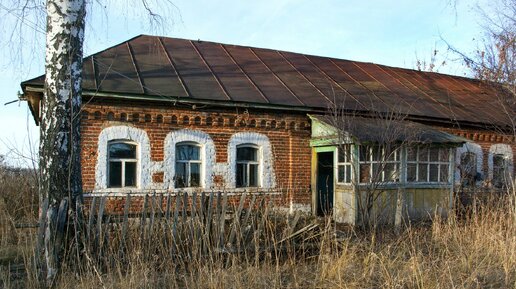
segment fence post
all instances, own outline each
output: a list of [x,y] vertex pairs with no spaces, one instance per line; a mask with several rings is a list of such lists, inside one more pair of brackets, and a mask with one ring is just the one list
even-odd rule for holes
[[130,208],[131,200],[131,195],[128,193],[126,196],[125,204],[124,207],[124,211],[122,229],[122,235],[123,241],[125,244],[126,240],[128,231],[128,217]]
[[227,191],[225,191],[223,195],[223,201],[221,211],[219,218],[220,218],[219,221],[220,222],[219,227],[219,232],[218,247],[223,247],[225,246],[224,242],[225,238],[224,239],[225,227],[225,218],[227,206]]
[[148,204],[148,195],[146,194],[145,193],[144,200],[142,211],[140,226],[140,241],[143,242],[145,235],[145,225],[147,216],[147,212],[146,212]]
[[207,253],[207,249],[211,244],[211,237],[210,239],[211,234],[211,230],[213,211],[214,194],[212,190],[212,192],[210,192],[208,208],[207,216],[206,221],[206,227],[204,235],[205,235],[205,241],[206,241],[204,253]]
[[235,216],[234,214],[234,218],[231,231],[228,242],[231,245],[234,241],[237,231],[240,227],[240,216],[246,199],[247,193],[248,192],[244,192],[241,196],[237,210]]
[[93,230],[92,230],[94,223],[96,205],[97,197],[93,197],[90,205],[89,214],[89,218],[87,226],[87,232],[88,240],[91,240]]

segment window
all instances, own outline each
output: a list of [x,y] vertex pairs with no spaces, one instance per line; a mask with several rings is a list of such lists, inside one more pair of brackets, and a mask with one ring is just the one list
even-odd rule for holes
[[509,167],[508,163],[508,159],[502,154],[497,154],[493,155],[493,177],[492,182],[494,187],[498,188],[502,188],[506,185],[508,180],[510,179],[509,176],[508,171],[509,173],[508,167]]
[[407,182],[433,182],[438,183],[440,182],[449,183],[449,160],[450,148],[425,147],[421,146],[419,147],[411,147],[407,149]]
[[360,175],[359,178],[361,183],[372,182],[399,182],[400,155],[399,150],[394,150],[387,148],[384,146],[360,146],[359,153],[359,164],[360,166],[359,171]]
[[227,148],[228,162],[227,181],[226,185],[230,188],[235,188],[258,187],[262,189],[271,189],[276,187],[276,183],[274,166],[272,148],[267,136],[259,133],[249,132],[234,133],[229,140]]
[[200,150],[200,146],[196,143],[185,142],[187,143],[180,143],[176,145],[176,153],[175,176],[175,188],[196,187],[200,187],[201,181],[201,163],[202,165]]
[[461,179],[460,180],[462,185],[465,186],[474,186],[475,184],[477,172],[477,157],[475,153],[469,152],[464,152],[466,153],[462,153],[460,161],[460,175]]
[[137,169],[136,146],[135,144],[128,142],[117,141],[113,142],[110,142],[108,148],[108,188],[136,187],[137,183]]
[[237,147],[236,170],[236,187],[259,187],[259,165],[258,154],[259,148],[253,145],[241,145]]
[[351,183],[351,154],[350,145],[340,145],[338,149],[337,176],[337,182],[340,183]]

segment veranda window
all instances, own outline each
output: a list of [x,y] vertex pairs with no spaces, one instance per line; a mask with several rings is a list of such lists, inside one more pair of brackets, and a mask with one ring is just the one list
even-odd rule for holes
[[137,171],[136,144],[128,142],[118,141],[110,142],[108,146],[108,188],[136,187],[137,183]]
[[337,182],[340,183],[344,183],[346,184],[351,183],[351,152],[350,147],[352,146],[345,144],[347,145],[340,145],[338,148],[338,157],[337,168],[338,172],[337,177],[338,175]]
[[359,151],[359,165],[360,181],[361,183],[374,182],[399,182],[400,155],[399,150],[390,149],[384,146],[360,146]]
[[175,188],[196,187],[200,187],[201,181],[201,165],[202,163],[200,151],[200,146],[196,143],[180,143],[176,145]]
[[411,147],[407,149],[407,182],[419,182],[442,183],[449,183],[449,162],[450,148],[441,148],[420,146],[418,147]]
[[258,147],[251,145],[242,145],[237,147],[236,175],[236,187],[259,187],[259,170]]

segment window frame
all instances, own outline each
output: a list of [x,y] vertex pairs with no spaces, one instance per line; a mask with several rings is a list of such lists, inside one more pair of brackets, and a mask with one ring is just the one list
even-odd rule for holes
[[[174,188],[178,189],[195,188],[202,188],[203,186],[204,175],[203,172],[203,160],[204,162],[203,153],[203,147],[200,143],[192,141],[183,141],[175,144],[175,154],[174,167],[175,165],[174,174]],[[199,152],[199,160],[179,160],[177,154],[179,146],[194,146],[198,148]],[[188,165],[184,167],[186,168],[185,173],[187,177],[186,186],[178,186],[177,173],[178,175],[177,164],[179,163],[184,163]],[[196,186],[191,186],[191,164],[199,164],[199,184]]]
[[[354,147],[350,144],[342,144],[338,145],[336,155],[336,183],[339,184],[348,185],[352,183],[354,174],[353,173],[353,165],[352,158],[353,160],[352,154]],[[341,182],[340,176],[340,172],[342,168],[343,174],[343,178]],[[341,161],[341,156],[343,156],[343,161]],[[347,152],[343,152],[343,150],[346,151]]]
[[[139,143],[129,140],[110,140],[107,144],[107,152],[106,175],[106,182],[107,180],[106,188],[110,189],[139,188],[140,179],[139,168]],[[118,143],[126,144],[134,146],[135,158],[112,158],[110,155],[110,147],[115,144],[120,144]],[[112,186],[110,182],[110,178],[111,172],[110,166],[112,162],[121,162],[121,186]],[[125,183],[125,179],[126,163],[135,163],[135,186],[127,186]]]
[[[430,184],[451,184],[450,169],[452,151],[451,148],[446,147],[434,146],[427,146],[422,145],[418,146],[411,146],[406,148],[406,179],[406,183],[413,184],[419,184],[423,183]],[[437,181],[431,181],[430,177],[431,173],[430,169],[431,165],[437,165]],[[409,176],[408,171],[411,164],[415,165],[416,170],[415,172],[416,180],[409,180]],[[420,180],[419,171],[421,165],[426,165],[426,180]],[[431,161],[431,149],[438,149],[439,157],[438,155],[437,161]],[[420,160],[420,149],[423,148],[427,150],[427,160],[423,161]],[[417,159],[413,160],[409,160],[409,154],[408,150],[412,149],[416,149],[415,155]],[[441,168],[445,165],[447,172],[447,176],[446,181],[442,181],[442,177],[441,176],[442,172]],[[441,151],[447,150],[447,159],[443,161],[441,157]]]
[[[393,159],[385,158],[385,146],[381,145],[358,145],[358,180],[360,184],[368,184],[373,183],[373,178],[375,177],[374,172],[374,165],[377,164],[383,166],[380,172],[380,177],[378,180],[374,180],[376,182],[384,184],[398,184],[402,182],[401,178],[402,162],[402,149],[400,148],[395,149],[391,152],[395,154]],[[385,169],[387,164],[394,164],[395,171],[393,172],[397,174],[397,178],[394,180],[390,179],[386,179],[385,173],[386,173]],[[362,179],[362,165],[368,166],[368,180],[364,181]],[[377,160],[374,159],[373,154],[375,148],[381,148],[380,158]],[[362,161],[362,148],[367,148],[366,156],[368,156],[368,159]]]
[[[261,147],[255,144],[251,143],[245,143],[236,146],[235,151],[235,188],[258,188],[262,187],[261,182],[262,177],[261,174],[261,166],[262,168],[261,159]],[[252,148],[256,150],[256,161],[238,160],[238,148]],[[245,165],[247,169],[247,173],[243,181],[244,185],[238,186],[237,180],[238,178],[238,164]],[[250,176],[250,165],[256,165],[256,186],[249,186]]]
[[[507,178],[508,176],[510,180],[509,167],[509,156],[508,158],[506,154],[501,153],[497,153],[492,155],[492,163],[493,161],[492,170],[492,183],[493,187],[497,188],[502,189],[506,187],[508,182]],[[500,157],[502,161],[502,165],[500,166],[496,164],[495,159],[495,158]]]
[[[459,174],[461,184],[467,186],[476,186],[476,175],[478,174],[477,169],[477,159],[478,157],[476,153],[471,151],[466,151],[461,153],[460,158],[460,176]],[[471,164],[464,161],[468,159],[473,161]]]

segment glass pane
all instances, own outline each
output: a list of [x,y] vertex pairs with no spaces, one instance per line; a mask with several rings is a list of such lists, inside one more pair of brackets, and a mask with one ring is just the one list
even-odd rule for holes
[[252,147],[241,147],[237,148],[237,161],[257,161],[257,149]]
[[338,149],[338,162],[341,163],[347,162],[348,158],[349,150],[349,145],[341,145]]
[[249,167],[249,186],[252,187],[257,187],[258,185],[258,165],[254,164],[250,164]]
[[360,162],[370,161],[369,156],[369,147],[367,146],[360,146],[359,149],[359,154]]
[[136,185],[136,162],[126,162],[125,165],[125,184],[123,185],[130,187],[135,187]]
[[122,186],[121,177],[122,176],[121,171],[121,162],[118,162],[113,161],[109,162],[109,182],[108,187],[114,188],[118,188]]
[[183,188],[187,186],[186,169],[186,167],[187,163],[184,163],[176,162],[175,181],[175,187],[178,188]]
[[391,150],[387,150],[385,151],[386,155],[386,159],[389,161],[394,161],[398,160],[397,153],[396,151]]
[[383,151],[382,147],[378,146],[374,146],[373,148],[372,146],[372,157],[373,161],[381,161],[382,159],[382,155]]
[[392,163],[389,163],[385,164],[384,175],[385,173],[385,181],[397,181],[398,179],[397,167],[396,164]]
[[345,182],[347,183],[351,183],[351,165],[346,165],[345,167],[346,171],[345,176]]
[[494,187],[498,188],[502,188],[504,186],[505,182],[505,170],[502,168],[504,167],[497,167],[493,168],[493,178],[492,182]]
[[419,162],[424,162],[428,161],[428,148],[422,147],[419,148],[419,154],[418,152],[419,158]]
[[473,153],[463,153],[461,156],[461,160],[460,167],[462,175],[462,177],[472,176],[476,175],[476,155]]
[[417,161],[417,147],[410,147],[408,148],[407,149],[407,161]]
[[504,159],[503,155],[498,154],[493,156],[493,166],[496,167],[504,167]]
[[440,181],[448,183],[449,181],[448,175],[449,173],[449,167],[446,163],[446,165],[440,165]]
[[419,164],[418,171],[418,181],[421,182],[427,182],[428,180],[427,176],[427,172],[428,168],[427,169],[427,164]]
[[340,183],[346,182],[345,181],[345,166],[343,165],[339,165],[338,168],[338,177],[337,181]]
[[365,183],[370,181],[370,165],[368,164],[360,164],[360,181],[361,183]]
[[200,150],[199,146],[188,144],[184,144],[182,145],[177,145],[176,152],[178,161],[179,160],[200,160]]
[[372,171],[372,181],[375,182],[382,181],[382,179],[381,170],[384,164],[378,163],[373,163],[372,166],[373,170]]
[[245,164],[237,164],[236,171],[236,186],[239,187],[243,187],[244,185],[244,181],[245,171],[244,173],[245,168]]
[[200,185],[200,164],[198,163],[190,163],[190,182],[189,186],[192,187],[199,187]]
[[450,149],[448,148],[444,148],[440,149],[440,161],[443,162],[449,162],[449,157]]
[[432,148],[429,150],[430,156],[430,161],[435,162],[439,161],[439,149],[437,148]]
[[416,164],[407,164],[407,181],[410,182],[415,182],[416,180]]
[[113,143],[109,145],[109,157],[112,158],[127,158],[132,159],[136,158],[136,146],[131,144],[125,143]]
[[439,180],[438,177],[439,165],[435,164],[430,164],[430,182],[437,182]]

